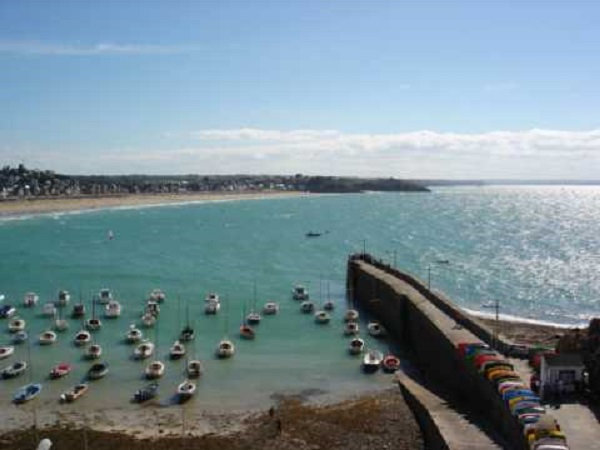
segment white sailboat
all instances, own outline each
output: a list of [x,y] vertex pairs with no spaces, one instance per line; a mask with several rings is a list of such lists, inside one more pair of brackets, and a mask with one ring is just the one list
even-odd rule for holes
[[100,319],[96,316],[96,303],[99,301],[94,297],[92,297],[92,317],[86,321],[86,328],[91,331],[95,331],[100,329],[102,327],[102,323]]
[[228,311],[225,317],[225,336],[219,343],[216,350],[216,357],[223,359],[232,357],[235,353],[235,346],[233,342],[228,338],[228,330],[229,302],[227,306]]
[[26,292],[24,296],[23,301],[23,305],[26,307],[32,307],[36,306],[39,300],[39,296],[34,292]]

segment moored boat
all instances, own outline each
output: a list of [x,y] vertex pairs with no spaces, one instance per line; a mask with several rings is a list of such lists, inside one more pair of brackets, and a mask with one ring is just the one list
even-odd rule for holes
[[50,345],[55,343],[57,339],[57,336],[55,332],[50,330],[46,330],[39,335],[39,344],[42,345]]
[[160,289],[154,289],[150,294],[148,299],[153,300],[159,303],[162,303],[166,298],[166,296],[164,292]]
[[278,313],[279,311],[279,305],[275,302],[268,302],[264,305],[263,310],[263,314],[266,315],[274,315]]
[[374,372],[378,370],[381,364],[383,359],[383,355],[381,351],[377,350],[369,350],[364,356],[362,365],[363,371],[368,372]]
[[160,313],[160,306],[158,302],[154,300],[148,300],[145,307],[145,313],[147,313],[151,314],[156,317],[158,317]]
[[63,393],[60,397],[61,401],[70,403],[75,401],[81,397],[88,392],[89,388],[89,384],[85,383],[80,383]]
[[10,333],[14,333],[25,330],[26,323],[25,320],[18,318],[14,318],[9,321],[8,328]]
[[0,349],[0,359],[5,359],[11,356],[14,352],[14,347],[12,346],[1,346]]
[[318,324],[326,324],[330,322],[331,318],[328,312],[324,311],[317,311],[314,316],[315,322]]
[[261,315],[258,313],[254,311],[252,311],[246,316],[246,320],[248,324],[253,325],[257,325],[260,323],[261,319]]
[[99,303],[105,305],[109,303],[109,302],[113,300],[113,296],[111,291],[107,288],[103,288],[99,290],[98,299]]
[[95,343],[91,345],[86,349],[85,354],[86,359],[99,359],[102,354],[102,348],[100,344]]
[[152,361],[146,368],[144,372],[146,379],[155,379],[159,378],[163,376],[165,371],[165,366],[163,362],[159,361]]
[[208,294],[205,298],[205,304],[204,308],[205,314],[210,315],[217,314],[220,309],[220,298],[218,294],[213,292]]
[[42,389],[42,384],[37,384],[31,383],[21,387],[17,390],[13,397],[13,402],[16,404],[21,404],[31,400],[38,396]]
[[58,315],[56,316],[55,317],[53,325],[53,329],[56,331],[61,332],[67,330],[69,327],[69,323],[66,319],[62,318],[60,312],[60,308],[58,311]]
[[400,359],[396,356],[391,354],[387,354],[383,359],[381,364],[382,366],[383,371],[388,373],[392,373],[400,369],[400,365],[401,363]]
[[235,347],[232,341],[231,341],[227,339],[224,339],[219,342],[216,352],[217,357],[222,358],[228,358],[233,356],[235,352]]
[[301,312],[308,314],[308,313],[312,313],[314,310],[314,303],[310,301],[306,300],[301,302],[300,308]]
[[91,334],[86,330],[81,330],[75,335],[74,340],[74,344],[77,346],[81,346],[85,345],[90,342],[91,338]]
[[187,372],[188,377],[192,378],[196,378],[200,377],[203,373],[203,366],[200,360],[190,360],[187,364],[186,370]]
[[7,304],[0,304],[0,319],[7,319],[13,317],[16,313],[16,308],[11,305]]
[[196,390],[196,384],[190,380],[186,380],[180,384],[177,389],[177,395],[180,402],[188,401],[194,394]]
[[252,340],[254,339],[256,334],[253,328],[244,322],[240,327],[240,337],[247,340]]
[[348,350],[351,355],[357,355],[363,352],[365,344],[363,339],[359,338],[360,337],[356,337],[352,339],[351,340],[349,344]]
[[58,297],[56,302],[56,306],[61,307],[67,306],[70,301],[70,294],[68,291],[64,290],[60,290],[58,293]]
[[121,314],[121,309],[122,309],[121,305],[118,301],[114,300],[111,300],[105,307],[105,317],[109,319],[116,318],[118,318]]
[[18,361],[4,368],[0,373],[1,379],[9,379],[14,378],[24,373],[27,368],[27,363],[24,361]]
[[368,331],[371,336],[379,338],[385,336],[386,332],[383,326],[377,321],[370,321],[368,324]]
[[46,316],[47,317],[54,317],[56,314],[56,305],[52,302],[48,302],[43,305],[42,310],[42,315]]
[[103,362],[101,363],[97,363],[93,364],[87,372],[87,377],[91,380],[96,380],[104,377],[108,373],[109,369],[108,363]]
[[156,317],[152,314],[148,312],[147,312],[142,315],[141,320],[142,323],[144,327],[149,328],[154,326],[156,322]]
[[86,308],[85,310],[85,305],[82,303],[78,303],[73,305],[73,307],[71,315],[72,318],[80,318],[85,316]]
[[175,360],[181,358],[185,355],[186,351],[185,346],[178,340],[174,342],[174,343],[170,348],[170,358]]
[[99,330],[102,326],[102,323],[100,319],[95,317],[86,320],[86,328],[91,331],[95,331]]
[[23,301],[23,305],[26,307],[32,307],[36,306],[39,300],[39,296],[34,292],[26,292],[24,296]]
[[353,309],[348,309],[344,314],[343,318],[345,322],[356,321],[359,319],[359,314],[357,310]]
[[187,325],[183,328],[183,329],[180,334],[180,341],[187,342],[193,340],[195,335],[194,330],[191,326]]
[[323,304],[323,309],[326,311],[333,311],[335,308],[335,304],[333,301],[329,300]]
[[354,335],[358,335],[359,333],[359,326],[357,322],[348,322],[344,324],[344,335],[349,336]]
[[309,294],[307,288],[306,288],[302,285],[295,285],[292,290],[292,298],[295,300],[300,301],[304,301],[309,299]]
[[13,339],[12,340],[13,344],[21,344],[28,340],[29,337],[27,332],[23,330],[18,332],[13,335]]
[[59,364],[52,368],[50,372],[50,378],[52,379],[56,379],[61,378],[67,375],[71,372],[72,368],[71,364],[65,363],[59,363]]
[[147,401],[154,398],[158,395],[158,391],[159,387],[158,383],[152,383],[136,391],[133,396],[133,401],[140,403]]
[[154,352],[155,346],[153,345],[155,344],[150,341],[145,341],[140,344],[135,348],[134,353],[134,357],[137,359],[145,359],[151,356]]
[[143,334],[142,331],[137,328],[132,324],[127,332],[125,336],[126,342],[130,343],[134,343],[138,342],[143,338]]

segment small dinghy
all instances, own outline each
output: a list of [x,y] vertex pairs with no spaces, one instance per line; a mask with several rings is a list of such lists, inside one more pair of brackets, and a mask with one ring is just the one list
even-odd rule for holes
[[118,301],[114,300],[111,300],[105,307],[105,316],[107,319],[111,319],[118,318],[121,314],[121,309],[122,309],[121,305]]
[[0,360],[3,359],[5,359],[11,356],[14,352],[14,347],[12,346],[1,346],[0,349]]
[[27,292],[24,296],[23,301],[23,305],[30,308],[36,306],[39,300],[39,297],[36,293],[32,292]]
[[370,321],[368,324],[368,331],[370,335],[377,338],[385,336],[386,333],[384,327],[377,321]]
[[323,309],[326,311],[333,311],[335,308],[335,304],[333,301],[329,300],[323,304]]
[[400,369],[400,365],[401,363],[399,358],[394,355],[390,354],[387,354],[383,359],[382,363],[381,363],[383,371],[388,373],[392,373],[395,372]]
[[216,356],[219,358],[228,358],[233,356],[235,352],[235,347],[232,341],[225,339],[219,342],[216,352]]
[[188,400],[195,394],[196,388],[196,384],[190,380],[186,380],[178,386],[177,391],[177,395],[180,402],[184,402]]
[[161,303],[166,299],[166,295],[165,294],[162,290],[158,289],[154,289],[150,294],[149,299],[155,301],[159,303]]
[[344,335],[348,336],[357,335],[359,334],[359,326],[357,322],[347,322],[344,326]]
[[363,340],[363,339],[356,337],[350,341],[349,348],[349,353],[352,355],[357,355],[363,352],[365,344]]
[[188,326],[184,327],[180,334],[180,338],[179,340],[184,342],[188,342],[194,339],[195,336],[194,329],[187,325]]
[[312,313],[314,310],[314,306],[313,302],[306,300],[307,301],[302,301],[300,308],[301,312],[306,313],[304,314]]
[[78,384],[65,392],[60,396],[61,401],[70,403],[75,401],[81,397],[88,392],[89,388],[89,384],[85,383],[80,383],[82,384]]
[[42,389],[42,384],[35,384],[31,383],[19,388],[13,397],[13,402],[16,404],[21,404],[31,400],[38,396]]
[[85,358],[90,360],[94,359],[98,359],[101,357],[102,353],[102,349],[100,345],[101,344],[92,344],[86,349],[85,354]]
[[159,378],[163,376],[165,371],[165,364],[160,361],[152,361],[146,368],[144,372],[146,379],[155,379]]
[[13,318],[15,319],[11,319],[8,325],[8,329],[10,333],[14,333],[25,330],[26,323],[25,320],[18,318]]
[[329,313],[325,311],[317,311],[314,316],[315,322],[318,324],[327,324],[330,322],[331,318]]
[[42,315],[48,317],[54,317],[56,314],[56,307],[54,303],[50,302],[49,303],[45,303],[42,308]]
[[19,331],[13,335],[13,339],[12,340],[13,344],[21,344],[28,340],[28,333],[25,331]]
[[57,303],[56,301],[56,306],[62,307],[67,306],[70,301],[70,296],[69,292],[65,290],[61,290],[58,294]]
[[132,324],[126,334],[125,338],[126,342],[130,343],[134,343],[138,342],[143,338],[143,334],[142,331],[137,328]]
[[14,378],[22,374],[27,368],[27,363],[24,361],[18,361],[3,369],[0,374],[3,379],[9,379]]
[[96,363],[91,366],[87,373],[87,375],[88,379],[92,380],[96,380],[102,378],[109,372],[108,363],[104,362],[102,363]]
[[343,318],[345,322],[358,321],[359,317],[359,314],[357,310],[353,309],[349,309],[344,313],[344,317]]
[[158,395],[158,391],[159,387],[158,383],[152,383],[136,391],[133,396],[133,401],[140,403],[145,402],[156,397]]
[[383,359],[383,355],[381,351],[377,350],[369,350],[364,356],[362,365],[363,371],[369,373],[376,372],[379,368],[381,364]]
[[292,292],[292,298],[295,300],[300,301],[304,301],[309,299],[309,295],[308,291],[304,286],[300,285],[297,285],[293,287]]
[[148,358],[154,353],[154,349],[155,347],[153,343],[149,341],[145,341],[147,342],[143,342],[136,347],[134,351],[134,357],[137,359],[144,359]]
[[157,319],[156,318],[152,313],[147,312],[142,315],[141,320],[143,326],[149,328],[149,327],[153,327],[155,324]]
[[266,315],[274,315],[278,313],[279,311],[279,305],[275,302],[269,302],[264,305],[263,310],[263,314]]
[[240,337],[247,340],[251,340],[255,339],[256,334],[253,328],[247,324],[242,324],[240,327]]
[[91,334],[86,330],[81,330],[75,335],[74,340],[74,344],[77,346],[83,346],[89,343],[91,339]]
[[86,310],[85,305],[81,303],[80,303],[73,305],[73,307],[71,315],[72,318],[80,318],[85,316]]
[[170,358],[174,360],[180,359],[185,355],[186,351],[185,346],[178,340],[173,343],[170,349]]
[[145,309],[145,313],[149,313],[156,317],[160,314],[160,307],[157,301],[152,300],[148,300]]
[[7,319],[13,317],[16,313],[16,308],[10,305],[0,305],[0,319]]
[[205,305],[204,310],[206,315],[212,315],[217,314],[220,309],[220,299],[218,293],[209,293],[205,298]]
[[113,297],[111,292],[109,288],[104,288],[99,291],[98,298],[99,303],[105,305],[109,303],[109,302],[113,300]]
[[193,378],[198,378],[202,375],[204,370],[202,364],[200,360],[191,360],[187,363],[187,367],[186,369],[188,377]]
[[72,368],[71,364],[65,363],[59,363],[59,364],[52,368],[50,372],[50,378],[52,379],[56,379],[61,378],[67,375],[71,372]]
[[102,323],[100,319],[93,317],[86,321],[86,328],[91,331],[95,331],[99,330],[102,326]]
[[251,325],[256,325],[260,324],[261,320],[261,316],[259,313],[255,312],[252,312],[248,314],[246,318],[246,322]]
[[57,335],[54,331],[48,330],[43,332],[39,335],[39,344],[42,345],[50,345],[55,343],[57,339]]

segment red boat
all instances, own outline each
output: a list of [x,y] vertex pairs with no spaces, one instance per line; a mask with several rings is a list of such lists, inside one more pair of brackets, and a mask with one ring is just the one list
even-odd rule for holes
[[50,373],[50,378],[55,379],[63,377],[70,373],[72,367],[70,364],[66,363],[60,363],[52,369]]
[[253,328],[248,325],[244,324],[243,323],[240,327],[240,336],[244,339],[251,340],[255,338],[255,332]]
[[390,354],[385,356],[381,364],[382,364],[382,368],[385,372],[392,373],[400,369],[400,359],[394,355]]

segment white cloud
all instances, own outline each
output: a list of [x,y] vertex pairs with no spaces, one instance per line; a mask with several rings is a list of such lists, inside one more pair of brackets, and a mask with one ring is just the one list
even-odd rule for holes
[[119,55],[168,54],[188,52],[194,50],[194,47],[186,46],[176,46],[133,44],[102,43],[90,44],[68,44],[50,43],[34,41],[0,41],[0,53],[4,53],[28,55],[73,56]]

